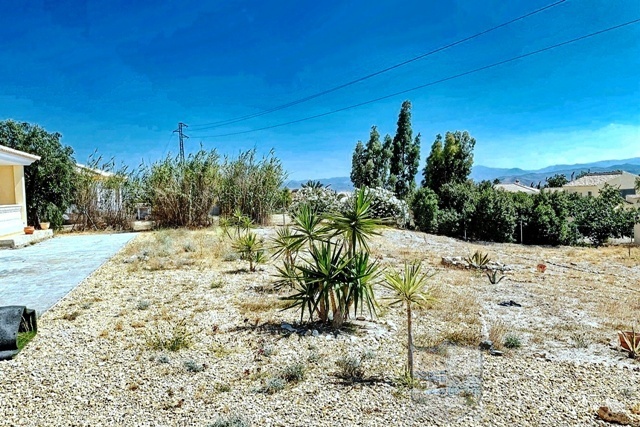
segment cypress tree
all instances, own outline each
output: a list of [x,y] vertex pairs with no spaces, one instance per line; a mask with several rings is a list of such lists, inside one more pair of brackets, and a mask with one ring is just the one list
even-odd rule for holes
[[415,188],[415,176],[418,171],[420,135],[417,136],[415,140],[412,140],[411,115],[411,102],[407,100],[402,104],[397,123],[397,131],[392,144],[392,155],[390,161],[390,176],[389,183],[394,185],[393,189],[397,197],[404,200]]

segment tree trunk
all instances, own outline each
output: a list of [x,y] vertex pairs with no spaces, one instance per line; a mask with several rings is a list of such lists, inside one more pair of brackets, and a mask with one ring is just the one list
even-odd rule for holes
[[408,353],[408,370],[411,378],[413,381],[414,375],[413,355],[412,334],[412,320],[411,303],[407,301],[407,319],[408,337],[407,341]]

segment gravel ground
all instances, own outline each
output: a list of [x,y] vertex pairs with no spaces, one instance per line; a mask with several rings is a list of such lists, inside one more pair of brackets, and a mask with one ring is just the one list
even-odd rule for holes
[[[239,415],[255,426],[451,426],[551,425],[582,426],[605,425],[594,416],[599,406],[612,403],[628,406],[640,403],[640,364],[626,359],[608,344],[616,335],[610,323],[625,325],[640,312],[640,271],[637,260],[624,261],[614,249],[524,248],[517,245],[471,245],[451,239],[405,231],[388,230],[371,244],[374,253],[385,266],[395,267],[405,259],[422,258],[436,273],[438,304],[416,313],[416,369],[425,379],[416,390],[405,388],[399,380],[405,361],[404,311],[384,308],[377,319],[354,321],[348,330],[335,334],[316,325],[297,325],[298,313],[280,310],[282,304],[269,286],[276,268],[269,263],[253,274],[242,270],[244,264],[235,260],[212,233],[195,232],[176,235],[143,234],[110,260],[40,319],[38,335],[14,360],[0,363],[0,417],[4,425],[37,426],[59,425],[206,426],[225,416]],[[476,331],[482,339],[496,319],[521,336],[522,347],[495,358],[471,345],[440,344],[437,350],[428,347],[449,331]],[[492,287],[480,273],[440,268],[440,256],[466,255],[478,247],[489,251],[494,259],[513,267],[503,282]],[[586,326],[596,337],[582,349],[552,332],[568,318],[578,327]],[[363,356],[364,381],[349,382],[338,377],[337,360],[346,356]],[[631,311],[611,320],[600,308],[609,298],[624,298],[631,291]],[[169,338],[176,332],[178,337],[191,337],[191,346],[178,351],[154,350],[151,344],[159,338]],[[284,370],[304,366],[304,380],[285,383],[283,389],[269,394]],[[516,299],[524,305],[520,311],[496,305],[502,299]],[[536,262],[548,263],[548,271],[542,275],[535,271]],[[303,336],[282,329],[282,321],[299,329]],[[600,284],[610,293],[598,297]],[[596,286],[589,294],[584,286]],[[268,236],[272,228],[259,231]]]

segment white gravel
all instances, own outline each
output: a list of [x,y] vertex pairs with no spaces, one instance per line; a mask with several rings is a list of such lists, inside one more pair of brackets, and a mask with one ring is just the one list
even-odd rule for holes
[[[640,363],[621,360],[620,354],[604,345],[596,364],[591,361],[587,347],[584,359],[556,356],[571,347],[553,342],[536,344],[527,341],[521,349],[493,358],[475,349],[461,348],[466,356],[456,359],[454,350],[446,357],[418,353],[417,370],[446,373],[448,386],[477,377],[480,389],[458,395],[438,395],[436,385],[428,384],[428,390],[409,390],[396,384],[405,362],[404,311],[393,309],[375,322],[360,321],[353,332],[334,335],[321,331],[320,337],[285,336],[279,325],[284,321],[296,326],[297,312],[273,310],[257,313],[242,307],[245,302],[277,301],[277,295],[255,291],[254,286],[271,283],[274,266],[266,265],[259,273],[227,273],[243,266],[239,261],[185,265],[181,269],[149,271],[124,263],[132,254],[119,253],[40,319],[38,336],[12,361],[0,362],[0,421],[8,426],[207,426],[223,415],[238,414],[256,426],[508,426],[603,426],[595,415],[598,407],[613,402],[629,405],[640,402]],[[394,264],[418,252],[436,267],[439,256],[467,255],[468,244],[441,237],[390,229],[372,245],[385,264]],[[536,289],[518,290],[518,281],[501,282],[496,293],[477,277],[468,281],[481,302],[483,322],[498,316],[494,302],[510,296],[523,297]],[[376,356],[365,362],[366,375],[378,381],[345,385],[337,376],[336,360],[345,355],[355,355],[371,350]],[[192,347],[175,352],[151,350],[146,339],[168,331],[183,318],[193,339]],[[307,367],[305,380],[272,394],[258,392],[268,379],[298,361]],[[518,256],[508,256],[516,245],[490,246],[503,263],[529,268]],[[441,326],[425,311],[414,320],[419,334]],[[184,363],[204,364],[202,372],[189,372]],[[211,289],[211,282],[222,278],[223,288]],[[147,309],[139,309],[141,300],[149,303]],[[63,318],[77,312],[75,321]],[[535,283],[535,273],[529,273],[528,279]],[[151,239],[149,233],[136,239]],[[510,277],[519,278],[517,269]]]

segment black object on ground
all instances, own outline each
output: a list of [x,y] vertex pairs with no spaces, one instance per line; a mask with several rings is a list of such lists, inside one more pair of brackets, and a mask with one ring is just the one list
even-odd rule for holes
[[498,305],[507,307],[511,306],[518,307],[522,307],[522,305],[512,300],[510,301],[504,301],[499,303]]
[[19,352],[17,341],[18,333],[25,332],[37,331],[37,322],[35,310],[28,309],[24,306],[5,306],[0,308],[0,360],[9,360]]

